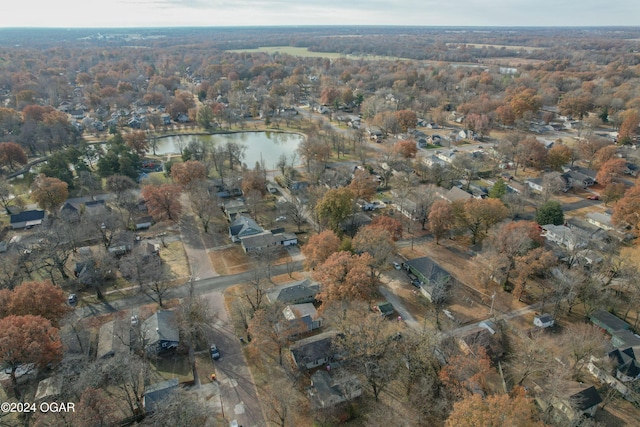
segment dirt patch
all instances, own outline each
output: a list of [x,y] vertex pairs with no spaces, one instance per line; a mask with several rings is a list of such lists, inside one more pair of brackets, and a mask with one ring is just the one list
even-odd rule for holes
[[251,266],[249,257],[245,254],[240,246],[233,246],[209,252],[209,256],[215,271],[222,275],[236,274],[247,271]]

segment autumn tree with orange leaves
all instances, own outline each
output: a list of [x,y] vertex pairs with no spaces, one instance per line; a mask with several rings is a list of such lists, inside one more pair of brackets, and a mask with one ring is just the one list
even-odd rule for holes
[[27,315],[23,316],[10,315],[0,320],[0,361],[8,368],[14,389],[18,396],[16,371],[18,367],[34,364],[42,369],[50,363],[58,361],[63,353],[58,329],[52,326],[50,321],[40,316]]
[[139,156],[143,156],[148,150],[149,146],[146,133],[143,131],[136,131],[129,133],[124,136],[125,143]]
[[459,229],[468,230],[471,234],[471,245],[481,242],[489,228],[506,218],[508,214],[508,210],[500,200],[491,198],[483,199],[470,198],[464,201],[456,201],[451,204],[453,213],[453,218],[456,224]]
[[0,301],[0,313],[7,315],[15,315],[19,316],[28,315],[41,316],[51,322],[53,326],[57,326],[62,319],[70,310],[66,303],[67,299],[60,287],[53,285],[49,280],[44,281],[24,282],[13,290],[5,301]]
[[372,257],[367,253],[357,255],[344,251],[334,253],[328,257],[326,261],[316,268],[314,275],[314,279],[321,283],[321,290],[319,299],[324,302],[347,300],[368,300],[373,292],[376,281],[371,274],[370,266],[373,262]]
[[182,212],[182,207],[180,201],[181,187],[176,184],[164,184],[160,185],[148,185],[143,188],[141,194],[150,213],[157,222],[166,220],[176,222],[179,218]]
[[619,130],[619,143],[624,144],[630,144],[638,133],[638,127],[640,123],[640,115],[637,110],[633,109],[624,112],[622,116],[624,117]]
[[207,171],[205,166],[202,162],[195,160],[189,160],[189,161],[173,164],[171,168],[171,177],[175,183],[180,185],[184,188],[188,188],[195,182],[205,180],[207,176]]
[[400,140],[394,144],[394,150],[397,154],[406,159],[415,157],[417,150],[417,146],[415,141],[407,140]]
[[301,250],[305,257],[305,264],[307,269],[313,269],[320,264],[324,263],[333,253],[338,252],[340,245],[340,240],[334,232],[330,230],[326,230],[316,235],[311,236],[306,244],[301,249]]
[[525,390],[521,387],[515,387],[510,394],[498,394],[485,397],[479,394],[472,394],[459,401],[454,403],[453,409],[445,423],[445,427],[475,427],[498,426],[523,427],[544,427],[545,424],[538,419],[537,408],[532,400],[526,396]]
[[41,173],[34,181],[31,187],[31,198],[42,208],[54,214],[57,210],[68,197],[68,184],[57,178],[48,177]]
[[391,237],[393,241],[398,241],[401,237],[402,239],[403,225],[401,222],[396,219],[386,215],[380,215],[375,217],[369,225],[369,227],[377,228],[383,230],[387,231]]
[[354,199],[361,199],[370,200],[376,193],[378,183],[374,176],[367,171],[358,169],[354,173],[353,178],[348,187],[353,193]]
[[636,185],[627,190],[624,195],[616,204],[613,210],[612,219],[613,223],[620,226],[630,227],[632,233],[636,236],[640,236],[640,186]]
[[432,206],[428,216],[429,226],[431,232],[436,240],[436,244],[439,244],[439,240],[447,235],[452,228],[453,224],[452,218],[453,216],[453,209],[450,203],[444,200],[436,200]]
[[26,154],[21,146],[14,142],[2,142],[0,145],[0,165],[8,167],[12,172],[17,165],[25,165],[28,160]]
[[492,373],[491,362],[484,347],[476,346],[472,351],[467,354],[459,354],[450,358],[447,364],[443,367],[439,373],[439,378],[446,388],[449,393],[456,398],[460,399],[480,391],[485,391],[486,387],[487,377]]
[[606,186],[616,181],[623,174],[627,167],[627,163],[624,159],[615,157],[608,160],[601,165],[596,176],[596,180],[601,186]]

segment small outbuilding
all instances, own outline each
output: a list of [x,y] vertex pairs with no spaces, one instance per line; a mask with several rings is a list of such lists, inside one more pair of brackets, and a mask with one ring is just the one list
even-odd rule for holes
[[536,315],[534,318],[533,324],[538,327],[541,328],[548,328],[554,326],[555,322],[554,317],[549,314],[539,314],[541,315]]

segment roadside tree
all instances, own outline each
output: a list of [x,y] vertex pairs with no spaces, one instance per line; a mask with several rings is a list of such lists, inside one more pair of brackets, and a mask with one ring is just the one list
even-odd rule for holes
[[135,131],[125,135],[124,138],[125,143],[139,156],[144,156],[148,150],[149,146],[146,133],[143,131]]
[[620,176],[622,176],[627,167],[627,163],[625,159],[619,158],[613,158],[608,160],[601,165],[599,170],[596,176],[596,180],[601,186],[606,186],[618,180]]
[[24,282],[13,290],[7,309],[8,314],[19,316],[29,315],[40,316],[51,322],[52,326],[58,327],[62,319],[67,315],[70,310],[66,303],[67,299],[60,287],[54,285],[49,281],[37,281],[35,282]]
[[547,157],[547,163],[552,170],[558,171],[562,171],[563,166],[564,166],[570,162],[573,156],[573,152],[567,145],[557,144],[549,149]]
[[367,253],[359,255],[353,255],[347,251],[342,251],[331,254],[326,261],[317,267],[314,273],[314,278],[321,283],[321,291],[319,299],[325,302],[338,301],[367,300],[371,297],[376,281],[371,273],[370,266],[373,260],[371,256]]
[[173,164],[171,168],[171,177],[175,183],[188,190],[195,182],[201,181],[206,179],[207,175],[206,167],[202,162],[195,160],[190,160]]
[[354,173],[353,178],[349,184],[348,188],[352,190],[355,199],[360,199],[369,200],[375,195],[378,184],[374,176],[367,171],[358,169]]
[[444,200],[436,200],[432,206],[428,217],[429,227],[431,232],[434,236],[437,244],[439,244],[439,240],[447,235],[452,228],[453,224],[453,209],[450,203]]
[[343,223],[354,211],[354,195],[351,189],[343,187],[337,188],[329,189],[318,203],[316,208],[319,219],[328,224],[329,228],[337,232],[341,223]]
[[305,257],[305,266],[309,269],[313,269],[327,260],[328,257],[334,253],[338,252],[340,245],[340,240],[334,232],[330,230],[326,230],[318,234],[311,236],[307,244],[303,246],[301,250]]
[[356,253],[368,253],[372,258],[370,266],[373,270],[377,270],[379,275],[383,269],[387,269],[391,259],[395,254],[397,249],[392,236],[388,231],[374,226],[368,225],[359,230],[352,240],[352,246]]
[[143,188],[141,194],[146,203],[149,212],[154,218],[158,222],[166,220],[170,221],[177,222],[182,212],[182,207],[180,203],[180,196],[181,190],[179,186],[175,184],[164,184],[160,185],[148,185]]
[[396,219],[390,216],[386,215],[380,215],[375,217],[369,225],[369,227],[381,230],[388,232],[394,242],[399,240],[402,237],[403,227],[402,223]]

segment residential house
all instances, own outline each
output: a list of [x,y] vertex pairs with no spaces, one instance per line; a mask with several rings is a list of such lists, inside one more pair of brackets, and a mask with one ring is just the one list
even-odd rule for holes
[[612,333],[611,341],[612,345],[618,348],[636,347],[640,347],[640,336],[634,334],[631,330],[627,329],[623,329]]
[[502,334],[497,331],[497,328],[490,328],[486,327],[479,327],[466,331],[463,335],[458,337],[457,340],[458,345],[463,353],[468,354],[475,354],[481,347],[492,361],[498,361],[505,353],[504,346],[502,342]]
[[438,165],[442,167],[445,167],[448,163],[435,155],[428,155],[423,158],[423,162],[428,166],[431,167],[435,165]]
[[189,122],[189,118],[186,114],[182,113],[181,113],[177,116],[176,120],[180,123],[187,123]]
[[584,416],[594,417],[597,410],[598,405],[603,401],[595,387],[581,383],[573,382],[569,382],[562,388],[563,392],[561,396],[557,397],[547,397],[542,389],[536,385],[537,396],[536,400],[543,411],[551,411],[556,418],[560,419],[564,418],[570,421],[577,421]]
[[555,321],[552,315],[548,314],[539,314],[541,315],[536,315],[534,318],[533,324],[538,327],[541,328],[548,328],[554,326],[555,322]]
[[441,195],[441,198],[451,203],[461,200],[463,201],[472,198],[473,196],[465,191],[459,188],[454,186],[446,193]]
[[337,359],[336,353],[332,347],[332,343],[337,335],[335,331],[330,331],[297,341],[289,348],[295,365],[298,369],[307,370],[329,364]]
[[586,221],[593,225],[594,225],[605,230],[610,231],[615,229],[612,222],[611,215],[607,213],[591,212],[585,216]]
[[71,221],[78,221],[81,215],[85,214],[97,217],[103,215],[108,209],[105,203],[105,198],[98,199],[86,197],[82,197],[80,198],[76,198],[68,199],[63,205],[60,210],[60,215]]
[[420,257],[422,258],[413,259],[403,263],[403,267],[417,278],[420,283],[420,292],[430,301],[439,301],[446,296],[446,291],[450,285],[452,278],[450,274],[428,257]]
[[62,375],[55,375],[42,380],[38,384],[34,400],[40,402],[45,400],[50,401],[59,400],[58,398],[62,395],[63,389],[64,379]]
[[12,229],[21,229],[30,228],[37,225],[41,225],[44,219],[45,215],[45,211],[41,210],[29,210],[16,214],[12,214],[10,218],[10,222]]
[[315,298],[320,289],[319,284],[313,282],[308,279],[294,282],[274,287],[268,290],[266,294],[267,300],[271,303],[277,302],[285,304],[294,304],[311,303],[315,301]]
[[591,177],[589,170],[582,168],[571,168],[566,171],[566,175],[568,175],[571,179],[573,186],[577,186],[584,189],[594,185],[596,183],[595,178],[595,174]]
[[563,225],[558,225],[548,224],[542,226],[543,231],[542,235],[547,240],[567,249],[571,251],[584,248],[586,247],[589,241],[589,236],[587,232],[576,227],[570,227]]
[[629,347],[622,349],[618,348],[608,353],[609,360],[611,360],[616,370],[616,379],[624,383],[634,381],[640,378],[640,349],[639,345],[634,347]]
[[133,233],[129,231],[118,231],[112,239],[110,246],[109,244],[108,252],[112,254],[117,256],[121,256],[131,251],[133,247],[134,237]]
[[607,333],[612,334],[618,331],[624,330],[628,330],[632,327],[629,324],[616,316],[604,310],[599,310],[589,316],[591,321],[597,326],[605,330]]
[[311,385],[307,391],[313,404],[317,408],[329,408],[341,403],[352,400],[362,394],[362,389],[361,384],[357,377],[351,374],[340,372],[335,372],[320,369],[310,376],[311,381]]
[[232,222],[235,220],[238,215],[245,214],[249,212],[248,206],[246,204],[243,200],[238,200],[234,199],[232,200],[228,200],[224,202],[222,208],[229,221]]
[[541,193],[544,191],[543,184],[543,178],[532,178],[525,180],[525,184],[527,184],[532,190],[536,192]]
[[170,115],[165,113],[166,114],[162,114],[161,119],[162,117],[162,124],[165,126],[171,125],[171,119]]
[[297,237],[294,233],[280,232],[275,232],[273,231],[265,231],[261,233],[240,237],[240,242],[245,253],[255,252],[272,247],[276,247],[280,246],[285,247],[297,245]]
[[315,306],[311,303],[303,303],[301,304],[295,304],[287,305],[283,310],[283,315],[288,322],[288,330],[292,330],[299,333],[312,331],[321,328],[324,320],[319,316]]
[[256,221],[249,217],[241,215],[238,215],[233,222],[229,225],[229,236],[233,242],[240,242],[241,238],[252,235],[263,233],[264,231],[256,222]]
[[179,378],[173,378],[168,380],[150,385],[144,389],[143,404],[146,413],[151,414],[161,408],[165,400],[171,396],[175,391],[179,384]]
[[142,325],[141,331],[144,335],[146,347],[148,352],[154,353],[158,354],[178,347],[179,343],[179,332],[176,320],[176,316],[174,312],[169,310],[160,310],[146,320]]

